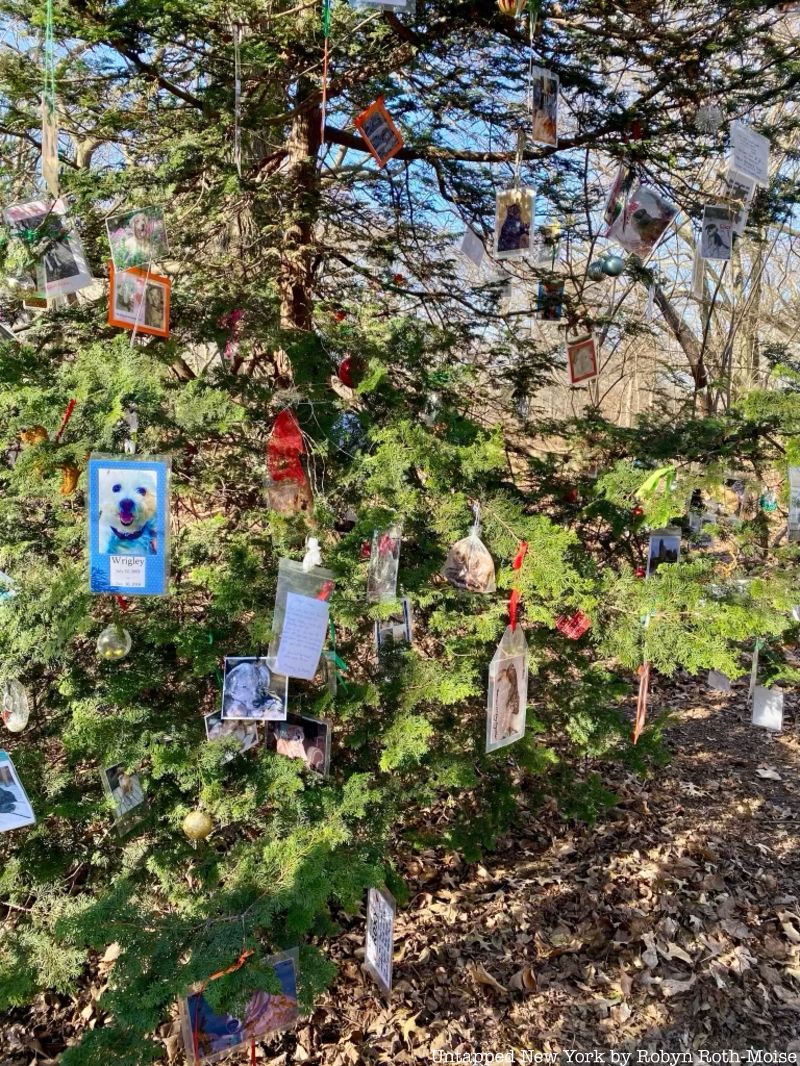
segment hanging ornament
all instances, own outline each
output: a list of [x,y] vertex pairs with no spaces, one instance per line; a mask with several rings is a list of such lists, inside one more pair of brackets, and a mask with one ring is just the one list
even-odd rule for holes
[[182,823],[182,829],[184,833],[191,841],[196,842],[207,838],[213,830],[214,824],[210,816],[204,811],[197,809],[187,814]]
[[132,639],[128,630],[117,624],[111,624],[102,631],[97,640],[96,648],[99,659],[107,661],[116,661],[125,657],[131,649]]
[[778,503],[775,494],[772,490],[765,490],[759,498],[759,505],[761,510],[767,513],[773,512],[777,509]]
[[305,452],[305,446],[299,425],[291,410],[285,409],[276,417],[267,445],[268,483],[267,487],[269,506],[276,513],[286,516],[310,510],[313,502],[310,486],[300,458]]
[[720,129],[724,119],[722,108],[717,104],[705,104],[700,106],[695,114],[694,121],[695,128],[701,133],[714,134]]
[[340,381],[349,388],[354,388],[353,371],[353,362],[352,357],[347,356],[340,364],[337,371],[337,375]]
[[61,465],[62,477],[60,491],[61,496],[69,496],[76,490],[80,474],[79,468],[73,462],[69,462]]
[[2,697],[0,704],[0,717],[8,730],[15,733],[20,732],[25,728],[29,720],[30,708],[28,695],[26,690],[17,679],[10,679],[3,684]]
[[448,582],[457,588],[467,591],[483,594],[493,593],[496,588],[495,566],[492,557],[480,538],[480,509],[477,503],[474,507],[475,522],[469,535],[458,541],[451,547],[441,573]]
[[49,437],[47,430],[42,425],[36,425],[25,430],[20,431],[19,437],[22,442],[27,445],[36,445],[48,441]]
[[598,282],[604,280],[606,274],[603,261],[599,260],[591,263],[587,269],[587,276],[591,281]]
[[591,620],[586,614],[577,609],[571,616],[562,615],[557,618],[555,624],[556,628],[565,636],[571,640],[578,640],[591,626]]
[[610,277],[618,277],[625,270],[625,262],[620,256],[612,253],[605,256],[601,263],[602,270],[604,274]]

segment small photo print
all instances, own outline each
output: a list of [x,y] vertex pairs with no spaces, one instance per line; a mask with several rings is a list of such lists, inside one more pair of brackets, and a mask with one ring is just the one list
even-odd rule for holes
[[239,750],[228,752],[222,762],[227,763],[235,759],[237,755],[249,750],[257,745],[259,741],[258,723],[245,720],[222,720],[222,711],[216,711],[204,716],[207,741],[235,740]]
[[540,280],[538,287],[536,315],[540,321],[559,321],[562,316],[564,293],[565,286],[563,281],[550,281]]
[[468,227],[465,231],[459,249],[460,253],[466,257],[477,269],[481,267],[485,257],[485,248],[482,240],[472,228]]
[[361,134],[379,166],[383,167],[404,145],[403,137],[386,109],[383,96],[379,98],[357,117],[354,124]]
[[42,249],[37,266],[37,281],[40,296],[48,299],[76,292],[93,283],[92,274],[85,257],[82,245],[67,217],[67,208],[63,198],[55,201],[37,200],[7,208],[4,213],[12,234],[21,238],[30,246]]
[[674,532],[670,530],[654,531],[650,536],[646,576],[651,576],[661,565],[674,563],[679,560],[681,544],[681,537],[680,532]]
[[534,213],[534,193],[532,189],[521,188],[504,190],[497,193],[495,227],[495,256],[498,260],[521,258],[527,254],[531,246],[531,229]]
[[410,601],[405,597],[401,602],[401,612],[379,621],[375,621],[375,639],[376,649],[379,653],[383,650],[405,645],[410,646],[413,642],[413,621]]
[[625,164],[621,164],[618,170],[613,183],[609,191],[604,209],[604,220],[609,230],[623,212],[635,180],[635,171]]
[[225,657],[223,694],[221,716],[222,720],[285,721],[287,716],[288,690],[288,678],[271,670],[265,657]]
[[627,251],[636,255],[644,261],[648,258],[678,213],[678,208],[653,188],[640,184],[634,192],[627,197],[621,211],[609,229],[608,236],[616,241]]
[[367,602],[372,603],[380,603],[394,600],[396,596],[399,562],[402,539],[402,529],[398,524],[383,530],[374,530],[373,534],[369,565],[367,589]]
[[4,751],[0,751],[0,833],[5,832],[36,823],[36,819],[29,800],[19,779],[10,756]]
[[532,138],[534,142],[557,147],[558,103],[559,81],[558,76],[540,67],[533,67],[531,72],[533,104],[532,127]]
[[388,891],[370,888],[368,894],[365,949],[365,967],[387,997],[391,995],[393,970],[394,932],[396,905],[394,898]]
[[107,219],[106,224],[112,259],[115,269],[123,271],[129,268],[150,264],[163,258],[168,252],[168,246],[163,211],[161,207],[147,207],[126,212]]
[[305,762],[307,768],[323,775],[328,773],[330,760],[331,724],[327,721],[288,713],[286,720],[281,722],[268,722],[266,726],[267,747],[278,754]]
[[796,540],[800,531],[800,466],[790,466],[788,470],[789,486],[788,529],[790,536],[790,540]]
[[115,821],[119,822],[126,819],[144,803],[145,798],[138,775],[134,773],[129,773],[124,769],[124,765],[120,763],[109,767],[100,772],[104,790],[113,802]]
[[726,205],[706,205],[703,211],[701,245],[701,257],[705,259],[730,260],[731,253],[734,217],[732,212]]
[[158,459],[124,460],[109,456],[91,455],[88,472],[89,502],[90,587],[92,592],[126,595],[165,595],[167,585],[169,549],[168,543],[169,501],[168,497],[169,461]]
[[598,377],[598,371],[596,345],[594,337],[586,337],[567,342],[567,351],[570,379],[572,385]]
[[528,663],[527,648],[513,655],[507,655],[501,645],[490,665],[487,710],[486,753],[492,752],[517,741],[525,735],[526,721],[528,680]]
[[298,950],[273,955],[267,961],[278,981],[280,991],[257,990],[251,997],[239,1018],[227,1013],[216,1014],[202,992],[195,993],[178,1002],[185,1053],[191,1066],[197,1066],[214,1061],[234,1049],[245,1047],[254,1041],[295,1025],[299,1016],[297,985]]
[[110,288],[108,310],[108,323],[113,326],[131,330],[137,333],[165,338],[169,336],[171,285],[169,278],[151,273],[140,268],[132,268],[122,271],[115,270],[113,263],[109,263]]

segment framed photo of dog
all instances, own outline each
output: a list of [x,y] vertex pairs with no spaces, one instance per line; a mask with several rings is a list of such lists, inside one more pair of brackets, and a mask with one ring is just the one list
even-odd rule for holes
[[129,596],[146,595],[157,596],[166,595],[169,572],[169,493],[170,459],[156,457],[131,460],[95,453],[90,456],[88,474],[90,589],[93,593],[108,593]]
[[110,286],[108,309],[108,321],[109,325],[134,331],[141,334],[165,338],[169,336],[171,289],[170,279],[137,267],[117,271],[112,260],[108,262]]

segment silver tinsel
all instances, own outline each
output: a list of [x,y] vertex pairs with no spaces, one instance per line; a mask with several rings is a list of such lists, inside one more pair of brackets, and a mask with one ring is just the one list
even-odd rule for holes
[[697,130],[703,133],[709,134],[713,134],[717,132],[723,123],[723,112],[721,107],[716,104],[704,104],[699,107],[695,116],[694,123]]

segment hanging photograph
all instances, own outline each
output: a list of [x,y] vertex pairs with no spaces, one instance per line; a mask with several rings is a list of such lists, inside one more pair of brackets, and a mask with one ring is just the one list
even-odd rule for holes
[[33,824],[36,820],[30,802],[18,777],[10,757],[6,751],[0,751],[0,833]]
[[487,754],[520,740],[525,735],[528,688],[528,651],[526,639],[520,625],[513,629],[509,625],[505,631],[490,665],[487,701],[486,750]]
[[706,205],[703,212],[701,244],[701,255],[703,259],[724,260],[729,260],[731,255],[733,232],[733,214],[730,208],[724,205]]
[[416,5],[415,0],[349,0],[353,8],[379,9],[388,10],[398,13],[403,13],[414,14],[416,10]]
[[168,532],[169,526],[169,460],[156,458],[131,460],[93,454],[90,458],[88,472],[89,551],[90,555],[90,590],[95,593],[109,593],[129,596],[166,594],[169,556]]
[[[295,1025],[299,1016],[297,985],[298,951],[294,950],[270,956],[266,961],[277,979],[280,991],[259,990],[253,993],[239,1018],[227,1013],[216,1013],[201,990],[179,1001],[179,1012],[185,1053],[190,1066],[201,1066],[214,1061],[238,1048],[246,1048],[255,1041]],[[218,974],[215,979],[224,979],[225,974]]]
[[354,124],[362,136],[379,167],[383,167],[405,145],[402,136],[385,107],[384,98],[381,96],[355,119]]
[[161,337],[169,337],[171,282],[167,277],[154,274],[140,268],[130,268],[119,272],[109,261],[109,278],[110,282],[108,312],[108,323],[113,326],[133,330],[137,333]]
[[752,724],[773,731],[781,731],[783,724],[783,715],[784,693],[778,690],[756,685],[753,694],[752,717]]
[[376,649],[378,653],[385,649],[411,645],[413,641],[413,621],[410,601],[405,597],[401,602],[401,611],[397,614],[393,614],[389,618],[376,621],[374,631]]
[[622,163],[619,167],[613,183],[609,191],[604,209],[604,220],[608,228],[607,237],[610,233],[610,229],[623,212],[636,178],[635,171]]
[[558,321],[562,318],[563,302],[565,285],[563,281],[550,281],[540,280],[538,286],[536,316],[540,321]]
[[566,342],[570,379],[571,384],[574,385],[597,377],[598,373],[597,355],[595,338],[590,336]]
[[496,195],[495,243],[494,254],[497,259],[512,259],[524,257],[531,248],[531,229],[534,212],[534,193],[532,189],[520,188],[503,190]]
[[49,299],[73,293],[92,284],[93,278],[85,257],[82,245],[67,217],[67,208],[64,199],[49,201],[40,199],[7,208],[4,213],[12,235],[23,240],[28,247],[37,250],[39,256],[36,267],[36,278],[39,297]]
[[402,528],[398,523],[384,530],[374,530],[370,556],[367,587],[367,601],[372,604],[393,601],[396,597],[400,553],[402,540]]
[[679,530],[669,528],[664,530],[656,531],[650,534],[646,577],[652,576],[660,565],[674,563],[679,560],[681,544],[681,536]]
[[329,721],[300,715],[288,714],[286,720],[281,722],[268,722],[266,726],[266,745],[268,749],[286,757],[302,760],[309,769],[324,775],[328,773],[330,760],[331,726]]
[[755,195],[756,185],[755,181],[730,169],[723,179],[724,188],[727,195],[734,203],[733,220],[733,232],[740,236],[743,235],[749,212],[749,207]]
[[768,138],[758,133],[740,121],[732,121],[730,128],[731,150],[731,169],[765,188],[769,185],[769,163],[770,143]]
[[146,266],[164,258],[169,253],[163,211],[161,207],[148,207],[126,212],[107,219],[106,225],[113,265],[118,272],[132,267]]
[[531,71],[532,85],[532,139],[535,143],[556,146],[558,141],[557,128],[559,81],[558,76],[540,67],[533,67]]
[[677,215],[678,208],[654,189],[639,184],[635,191],[629,196],[622,210],[609,229],[608,236],[616,241],[627,251],[636,255],[644,261],[652,252]]
[[365,957],[365,967],[375,980],[388,998],[391,994],[392,986],[394,939],[394,929],[396,906],[394,899],[386,889],[381,890],[370,888],[368,894],[366,928]]
[[221,716],[223,720],[281,721],[286,719],[288,700],[288,679],[270,669],[266,657],[225,657]]
[[481,267],[485,258],[485,248],[482,240],[471,227],[467,227],[464,233],[459,249],[460,253],[463,255],[477,268]]
[[145,803],[145,796],[138,775],[134,773],[128,773],[124,768],[124,764],[120,763],[101,770],[101,779],[105,793],[112,800],[114,807],[114,817],[116,822],[124,821],[127,825],[136,820],[132,817],[133,813]]
[[800,466],[789,466],[788,470],[789,488],[789,503],[787,520],[788,542],[794,543],[800,540]]
[[232,741],[236,743],[238,749],[227,752],[221,762],[227,763],[235,759],[237,755],[249,750],[257,745],[259,741],[258,723],[241,719],[223,720],[221,711],[216,711],[204,716],[207,741]]

